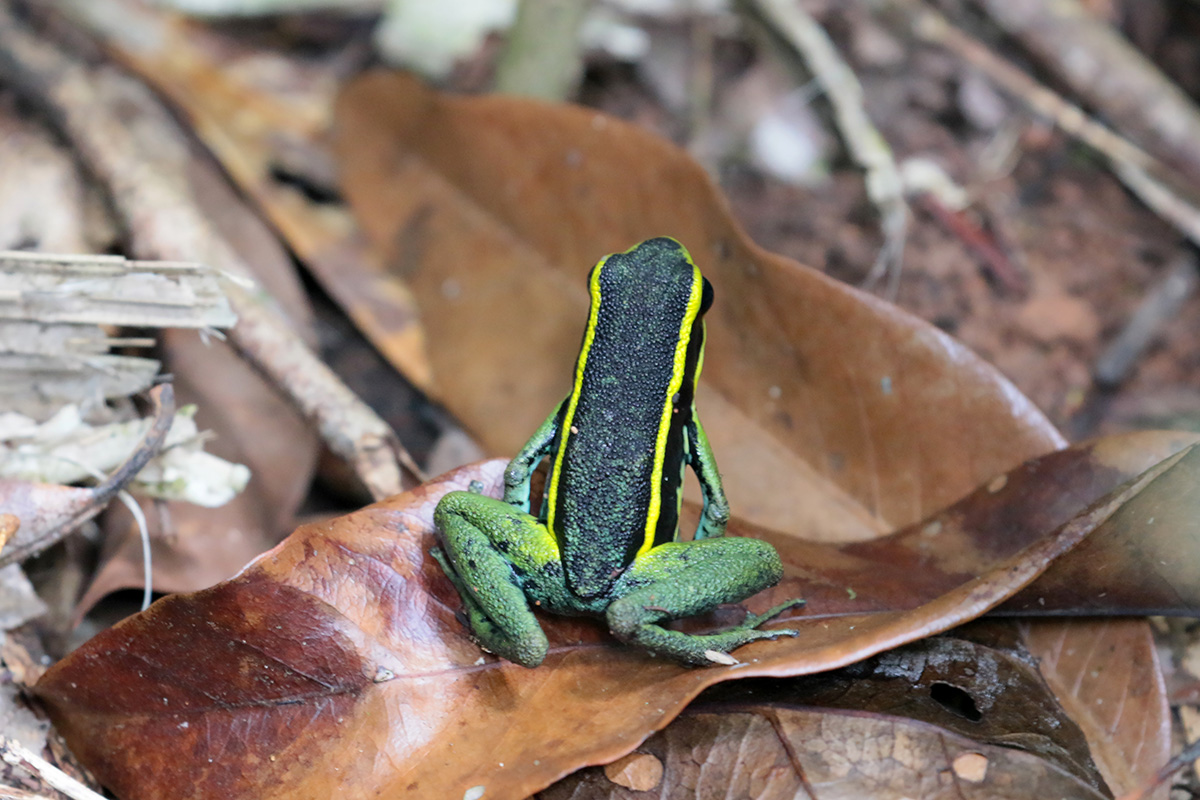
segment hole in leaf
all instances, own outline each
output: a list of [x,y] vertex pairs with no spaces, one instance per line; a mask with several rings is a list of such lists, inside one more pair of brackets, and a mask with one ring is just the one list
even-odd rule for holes
[[973,722],[981,721],[982,715],[970,694],[957,686],[941,682],[933,683],[930,689],[931,698],[950,712]]

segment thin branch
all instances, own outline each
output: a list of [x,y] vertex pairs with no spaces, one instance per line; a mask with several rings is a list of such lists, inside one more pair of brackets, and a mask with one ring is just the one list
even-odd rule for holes
[[1122,331],[1105,349],[1097,359],[1092,373],[1100,386],[1114,387],[1123,381],[1141,355],[1157,338],[1166,324],[1178,314],[1188,299],[1200,286],[1200,273],[1194,258],[1188,255],[1180,259],[1146,294]]
[[1162,165],[1147,153],[1091,118],[1081,109],[1047,88],[967,34],[952,25],[943,16],[914,0],[889,0],[891,5],[904,11],[909,17],[913,32],[921,39],[948,49],[992,79],[1000,86],[1067,133],[1082,141],[1107,158],[1118,178],[1153,211],[1174,226],[1194,243],[1200,245],[1200,211],[1152,175],[1167,173]]
[[1176,165],[1184,168],[1193,180],[1200,176],[1200,112],[1188,96],[1113,27],[1086,10],[1078,0],[1056,0],[1052,2],[1013,2],[1009,0],[980,0],[990,17],[1027,48],[1078,96],[1103,114],[1110,123]]
[[103,796],[85,785],[14,740],[0,735],[0,760],[36,776],[48,786],[76,800],[106,800]]
[[402,490],[401,465],[422,478],[417,466],[386,423],[356,395],[300,340],[259,284],[250,279],[250,266],[187,197],[190,140],[179,126],[142,85],[111,69],[90,69],[52,41],[39,38],[13,14],[8,3],[0,2],[0,75],[23,96],[45,110],[92,173],[104,184],[139,256],[172,260],[196,259],[238,279],[223,287],[240,322],[230,331],[230,343],[311,421],[332,451],[348,461],[376,499]]
[[141,442],[128,458],[102,482],[93,488],[86,504],[44,528],[25,526],[18,529],[9,544],[0,555],[0,568],[33,556],[61,540],[105,508],[160,450],[174,419],[174,389],[169,383],[152,389],[149,396],[154,404],[154,420]]
[[909,218],[909,208],[904,196],[904,184],[890,147],[865,111],[862,86],[819,23],[804,10],[801,4],[790,0],[752,0],[753,7],[763,19],[800,53],[816,80],[822,85],[834,112],[834,118],[849,154],[865,170],[867,195],[881,213],[884,243],[864,283],[868,288],[885,275],[889,276],[888,297],[896,297]]

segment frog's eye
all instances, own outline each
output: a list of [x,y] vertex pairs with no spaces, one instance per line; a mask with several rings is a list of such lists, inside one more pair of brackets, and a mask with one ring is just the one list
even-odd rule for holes
[[700,316],[704,314],[709,310],[713,303],[714,299],[714,290],[711,284],[707,278],[702,278],[703,284],[702,291],[702,295],[699,312]]

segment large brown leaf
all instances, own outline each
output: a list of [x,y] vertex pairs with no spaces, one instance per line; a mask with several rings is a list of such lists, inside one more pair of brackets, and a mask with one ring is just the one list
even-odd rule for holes
[[671,235],[687,246],[716,289],[698,408],[717,453],[735,514],[764,526],[821,539],[864,539],[920,519],[1001,471],[1062,445],[1061,437],[1005,379],[944,333],[887,304],[754,246],[736,224],[703,170],[679,148],[635,126],[590,110],[498,96],[463,98],[432,92],[410,77],[376,72],[354,82],[339,99],[337,141],[347,195],[385,262],[419,297],[438,397],[495,452],[512,454],[565,394],[586,315],[585,274],[600,257],[654,236]]
[[[498,452],[511,452],[564,390],[586,303],[581,278],[593,259],[650,235],[671,234],[686,242],[718,289],[699,407],[716,445],[736,515],[807,540],[865,540],[926,514],[1018,460],[1050,449],[1061,442],[1006,384],[958,346],[892,309],[747,244],[700,170],[677,150],[637,129],[587,111],[545,107],[511,98],[454,98],[430,92],[407,79],[375,75],[352,87],[342,98],[341,149],[349,197],[394,271],[410,281],[422,302],[436,379],[445,402]],[[1006,493],[998,483],[979,495],[995,494],[987,543],[1008,537],[1004,505],[1024,516],[1016,536],[1043,529],[1028,517],[1042,503],[1044,525],[1107,489],[1087,485],[1089,474],[1136,473],[1172,449],[1125,440],[1046,464],[1034,480],[1016,480]],[[1031,587],[1024,608],[1042,612],[1078,608],[1092,559],[1068,557],[1062,570]],[[956,560],[955,526],[932,525],[878,546],[920,573],[930,559]],[[895,571],[847,570],[849,580],[825,587],[851,607],[858,592],[883,601]],[[1146,569],[1118,602],[1101,600],[1096,611],[1151,609],[1164,583]],[[1126,756],[1151,771],[1167,741],[1160,726],[1139,740],[1122,727]],[[1120,691],[1115,680],[1104,688],[1092,682],[1071,683],[1078,706]],[[1094,629],[1057,628],[1065,644],[1085,646]],[[1157,540],[1195,552],[1195,528]],[[1128,687],[1158,680],[1146,664]],[[1105,569],[1121,561],[1122,551],[1107,547]],[[763,533],[787,552],[790,537]],[[933,584],[946,577],[941,569],[925,572]],[[798,545],[792,565],[804,567],[803,547]]]
[[[1200,449],[1177,455],[1027,547],[997,543],[966,553],[981,576],[949,575],[938,595],[928,598],[930,583],[916,569],[895,570],[892,560],[876,561],[872,570],[911,576],[908,606],[871,612],[872,602],[847,614],[824,588],[839,581],[844,563],[865,564],[864,554],[827,544],[802,574],[790,576],[785,591],[799,589],[814,598],[812,613],[787,620],[802,631],[796,639],[757,644],[737,651],[746,664],[730,668],[687,669],[617,645],[593,622],[546,618],[552,652],[541,669],[529,670],[483,656],[454,616],[459,600],[428,552],[432,542],[431,515],[440,494],[478,477],[495,488],[505,464],[493,460],[334,521],[303,527],[232,580],[196,594],[172,596],[95,638],[47,672],[37,689],[74,751],[125,800],[162,796],[207,797],[364,797],[407,791],[433,797],[461,797],[471,786],[486,786],[488,797],[518,798],[581,766],[613,760],[669,721],[702,689],[725,678],[806,673],[843,665],[974,617],[1025,584],[1118,508],[1129,507],[1159,482],[1200,459]],[[931,572],[956,563],[930,562]]]

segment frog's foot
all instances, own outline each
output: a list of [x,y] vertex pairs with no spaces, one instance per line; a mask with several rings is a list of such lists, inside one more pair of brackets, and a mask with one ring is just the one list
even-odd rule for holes
[[805,605],[806,600],[797,598],[775,606],[763,614],[749,615],[738,625],[725,632],[712,635],[717,637],[727,636],[732,643],[720,642],[713,642],[714,647],[704,651],[703,655],[706,661],[701,663],[710,663],[724,665],[733,665],[740,663],[728,651],[754,641],[766,640],[771,641],[785,637],[796,637],[800,632],[794,629],[756,630],[759,626],[787,610]]
[[463,604],[462,610],[456,614],[466,625],[473,639],[482,649],[524,666],[535,667],[543,661],[548,649],[548,642],[539,625],[533,628],[527,627],[515,636],[491,619],[476,599],[476,592],[469,590],[458,573],[453,567],[442,548],[434,546],[430,551],[431,556],[437,561],[458,592]]
[[[806,604],[806,599],[796,598],[780,604],[759,615],[749,615],[736,628],[754,629],[777,616],[790,609],[802,607]],[[781,635],[790,635],[794,636],[799,633],[793,630],[781,630],[769,632]],[[775,635],[769,638],[777,638]]]
[[441,534],[441,546],[432,549],[431,553],[458,591],[463,603],[462,612],[475,639],[487,650],[523,666],[534,667],[542,662],[548,650],[548,641],[530,607],[521,577],[543,572],[539,567],[545,563],[557,566],[555,545],[552,538],[533,518],[499,500],[466,492],[451,492],[444,496],[435,510],[435,522]]
[[758,626],[785,610],[799,605],[801,601],[789,601],[761,615],[752,615],[732,629],[710,634],[690,634],[665,628],[663,621],[704,613],[723,603],[737,602],[779,582],[783,570],[775,549],[763,541],[744,538],[722,538],[661,544],[636,560],[617,585],[617,597],[605,612],[611,631],[620,639],[687,664],[702,665],[738,663],[727,652],[751,642],[798,635],[794,630],[757,630]]

